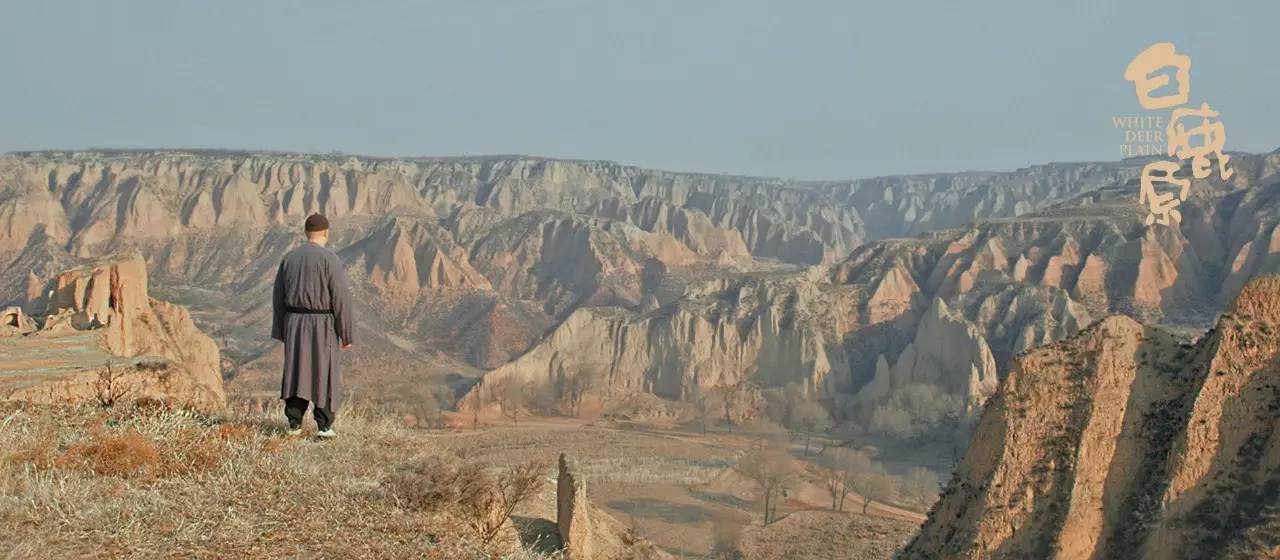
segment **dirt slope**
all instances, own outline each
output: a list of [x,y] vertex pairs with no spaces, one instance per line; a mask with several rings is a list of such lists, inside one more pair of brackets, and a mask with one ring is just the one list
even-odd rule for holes
[[985,410],[962,463],[916,540],[903,553],[904,558],[1258,558],[1280,550],[1280,277],[1262,277],[1249,283],[1215,328],[1193,345],[1179,342],[1173,335],[1124,317],[1110,317],[1072,337],[1022,355]]

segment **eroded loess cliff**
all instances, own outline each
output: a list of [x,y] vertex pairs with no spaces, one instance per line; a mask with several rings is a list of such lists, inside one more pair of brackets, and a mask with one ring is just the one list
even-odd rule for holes
[[[225,404],[219,350],[214,341],[195,326],[186,308],[149,297],[146,264],[139,255],[98,259],[55,276],[28,306],[43,304],[46,310],[29,323],[40,322],[39,329],[30,328],[0,341],[6,364],[0,366],[0,394],[9,399],[42,402],[71,400],[86,401],[120,398],[130,400],[143,399],[206,411],[218,410]],[[109,363],[112,375],[103,377]]]
[[828,379],[833,370],[843,371],[843,364],[832,364],[825,339],[811,317],[818,298],[815,289],[801,278],[767,279],[747,278],[711,282],[691,289],[688,295],[671,304],[642,314],[615,308],[578,309],[528,352],[485,375],[463,403],[463,408],[496,406],[503,391],[515,386],[529,394],[541,389],[561,390],[570,386],[578,376],[591,378],[591,385],[606,398],[618,399],[641,391],[677,401],[702,389],[735,388],[747,385],[769,388],[798,383],[807,395],[816,398],[833,394]]
[[[1197,181],[1180,228],[1143,228],[1133,179],[1143,162],[1048,164],[1005,173],[956,173],[817,182],[647,170],[613,163],[510,156],[400,160],[317,155],[220,152],[41,152],[0,156],[0,305],[23,305],[36,282],[75,263],[78,256],[137,250],[148,263],[158,295],[190,306],[199,325],[215,335],[254,392],[270,387],[279,355],[266,336],[270,280],[280,257],[300,240],[296,226],[310,211],[326,212],[334,221],[333,243],[355,281],[363,343],[351,353],[377,393],[437,382],[436,377],[472,377],[484,370],[508,371],[523,354],[562,355],[571,347],[595,357],[636,352],[638,362],[615,375],[625,389],[681,396],[690,385],[798,383],[838,408],[877,400],[877,362],[901,379],[924,378],[974,406],[991,387],[988,362],[976,348],[987,347],[999,375],[1017,354],[1072,334],[1099,317],[1116,313],[1168,324],[1202,326],[1232,299],[1247,279],[1279,268],[1280,153],[1232,155],[1236,173],[1230,182]],[[733,285],[758,285],[790,313],[782,331],[750,327],[778,322],[772,308],[737,296]],[[951,351],[963,351],[972,367],[914,370],[921,354],[945,362]],[[951,320],[929,322],[934,301],[945,302]],[[674,362],[690,357],[699,364],[677,373]],[[548,364],[536,377],[559,378]],[[568,341],[572,332],[602,340]]]
[[962,463],[918,536],[902,555],[909,558],[1260,558],[1280,552],[1280,277],[1264,277],[1250,281],[1216,327],[1194,344],[1184,343],[1171,334],[1121,316],[1110,317],[1061,342],[1038,348],[1020,357],[983,414]]

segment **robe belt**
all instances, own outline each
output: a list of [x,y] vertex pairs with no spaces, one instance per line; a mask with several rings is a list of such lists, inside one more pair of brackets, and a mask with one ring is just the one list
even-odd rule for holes
[[292,314],[332,314],[332,310],[315,310],[289,306],[285,307],[286,312]]

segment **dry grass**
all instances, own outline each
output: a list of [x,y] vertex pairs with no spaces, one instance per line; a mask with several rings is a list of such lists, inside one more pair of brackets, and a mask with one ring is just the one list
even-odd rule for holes
[[441,454],[433,443],[397,426],[392,417],[351,406],[342,412],[338,426],[343,436],[331,443],[285,437],[281,419],[245,413],[214,418],[157,409],[4,405],[0,405],[0,489],[0,544],[10,557],[140,558],[317,557],[429,558],[545,558],[521,549],[511,538],[486,548],[470,537],[462,518],[450,511],[425,511],[405,505],[380,486],[398,467]]
[[893,557],[915,531],[916,527],[913,523],[887,518],[854,514],[847,515],[815,510],[794,512],[765,528],[753,525],[743,537],[741,544],[743,560],[768,560],[782,558],[793,560],[817,560],[833,558],[860,560],[886,560]]
[[[506,558],[525,560],[554,558],[555,493],[553,468],[541,468],[563,450],[574,456],[590,481],[590,499],[638,534],[689,558],[709,552],[716,514],[749,515],[757,506],[704,489],[706,482],[731,469],[741,450],[736,440],[654,431],[637,431],[533,421],[516,428],[451,432],[406,430],[395,415],[357,405],[343,409],[336,427],[342,436],[332,442],[287,438],[280,413],[235,412],[215,419],[159,407],[67,407],[0,404],[0,528],[0,550],[12,550],[10,557],[139,558],[321,557],[328,558]],[[477,484],[486,488],[526,465],[537,464],[522,477],[543,487],[514,513],[521,535],[505,524],[491,545],[482,544],[493,525],[467,511],[470,504],[500,503],[502,495],[466,489]],[[829,541],[830,535],[812,534],[804,538]],[[780,524],[790,528],[798,519],[783,519]],[[519,545],[542,538],[542,545]]]
[[656,455],[646,455],[634,457],[617,457],[597,458],[579,462],[589,479],[599,483],[640,484],[663,484],[698,485],[706,483],[718,476],[726,469],[732,467],[734,463],[730,459],[713,457],[705,458],[667,457]]

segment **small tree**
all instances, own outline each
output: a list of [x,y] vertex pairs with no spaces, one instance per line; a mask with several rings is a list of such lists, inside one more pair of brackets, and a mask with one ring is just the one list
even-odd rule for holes
[[849,489],[849,464],[851,451],[844,448],[835,448],[827,456],[825,466],[823,470],[824,484],[831,498],[831,509],[838,512],[843,511],[843,505]]
[[777,506],[798,475],[788,450],[784,431],[774,423],[766,421],[754,421],[752,427],[756,437],[751,447],[738,465],[738,470],[759,487],[763,506],[764,524],[767,525],[776,520]]
[[557,387],[552,385],[539,385],[527,384],[528,391],[522,391],[523,402],[531,406],[533,411],[543,415],[559,415],[565,412],[561,404],[561,394]]
[[594,374],[586,372],[580,372],[564,381],[564,394],[568,404],[570,415],[575,418],[579,417],[581,412],[581,406],[585,396],[596,388],[599,382],[598,377]]
[[97,377],[94,382],[95,398],[100,405],[107,408],[112,407],[132,391],[132,386],[124,380],[125,375],[123,371],[114,368],[109,360],[103,368],[98,370]]
[[523,403],[525,396],[525,385],[513,379],[509,379],[496,388],[494,395],[503,416],[511,419],[514,425],[518,425],[518,420],[521,414]]
[[735,394],[732,391],[724,396],[721,402],[723,413],[723,423],[731,427],[734,424],[733,419],[733,405]]
[[[538,460],[505,468],[495,476],[489,476],[482,472],[469,476],[474,483],[465,489],[459,505],[468,525],[484,544],[488,544],[499,532],[517,506],[538,493],[545,478],[546,465]],[[469,468],[474,469],[483,468],[472,464]]]
[[434,395],[427,395],[420,398],[415,407],[414,414],[416,421],[416,427],[421,428],[434,428],[440,426],[441,414],[440,406]]
[[808,457],[810,446],[811,438],[814,433],[819,433],[829,431],[833,424],[830,416],[821,404],[811,401],[805,401],[795,406],[792,415],[794,428],[801,433],[804,438],[805,444],[804,455]]
[[721,512],[713,518],[713,540],[711,557],[716,560],[740,560],[744,558],[741,546],[744,524],[743,520],[736,516]]
[[914,467],[908,471],[903,482],[903,490],[907,497],[925,509],[929,508],[938,495],[939,483],[939,478],[935,472],[923,467]]
[[796,415],[799,405],[808,402],[800,385],[796,384],[791,384],[783,387],[764,390],[762,394],[765,400],[765,412],[768,417],[786,427],[793,427],[796,421]]
[[896,390],[887,401],[874,407],[868,419],[869,428],[875,434],[902,442],[912,442],[941,437],[952,440],[960,437],[968,428],[963,398],[929,384],[910,384]]
[[686,396],[687,400],[692,403],[694,410],[694,420],[698,424],[701,434],[705,436],[708,432],[709,425],[715,421],[718,416],[717,411],[719,407],[714,400],[714,395],[709,393],[697,385],[693,385]]
[[781,388],[768,388],[761,391],[761,395],[764,400],[764,416],[773,421],[783,426],[788,426],[790,423],[790,403],[785,394]]
[[382,486],[391,492],[399,502],[415,510],[427,512],[446,511],[456,514],[483,543],[487,544],[494,539],[519,504],[535,496],[539,491],[545,479],[547,466],[544,462],[532,461],[500,469],[496,473],[482,464],[453,457],[431,456],[400,467],[382,482]]
[[894,482],[885,471],[881,465],[872,461],[864,455],[856,454],[850,462],[847,470],[849,487],[863,498],[862,511],[864,515],[868,512],[869,504],[873,501],[885,501],[891,496]]

